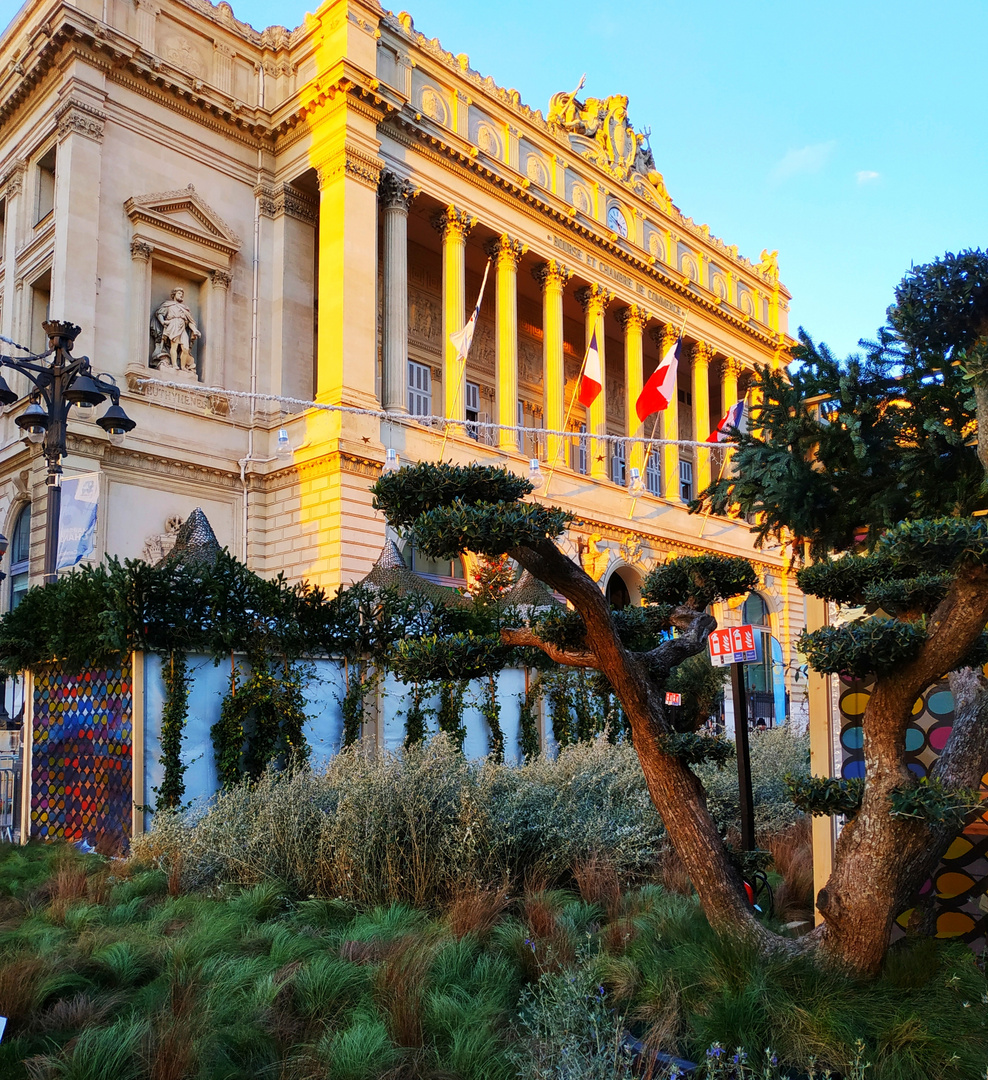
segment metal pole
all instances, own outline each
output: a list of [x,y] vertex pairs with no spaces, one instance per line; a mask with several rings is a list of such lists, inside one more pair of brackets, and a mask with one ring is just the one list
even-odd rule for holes
[[50,584],[57,580],[57,559],[59,536],[62,470],[61,459],[66,453],[67,404],[62,396],[65,384],[64,370],[71,358],[60,341],[53,360],[49,407],[50,423],[45,439],[44,452],[48,464],[46,481],[47,485],[47,501],[43,584]]
[[740,663],[732,663],[731,669],[737,763],[738,769],[741,842],[742,850],[748,851],[755,850],[755,838],[753,793],[750,762],[747,697],[745,682],[744,665]]

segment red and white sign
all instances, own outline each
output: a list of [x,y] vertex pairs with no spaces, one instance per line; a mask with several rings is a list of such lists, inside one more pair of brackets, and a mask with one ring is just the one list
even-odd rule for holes
[[668,706],[681,706],[682,702],[682,697],[680,693],[666,692],[665,697],[665,704]]
[[758,661],[760,639],[752,625],[746,624],[739,627],[730,627],[716,630],[711,633],[708,642],[711,661],[715,666],[726,666],[733,663],[745,663]]

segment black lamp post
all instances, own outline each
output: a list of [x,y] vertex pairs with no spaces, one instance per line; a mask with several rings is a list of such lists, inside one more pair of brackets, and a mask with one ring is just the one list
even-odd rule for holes
[[[75,339],[81,331],[80,327],[66,321],[48,321],[42,324],[49,339],[49,350],[42,354],[15,358],[0,355],[0,368],[6,366],[25,375],[35,387],[31,403],[15,420],[29,442],[41,443],[47,463],[47,502],[44,571],[44,583],[55,582],[56,572],[62,472],[61,460],[66,454],[67,417],[70,406],[90,409],[110,398],[112,402],[105,414],[96,421],[114,443],[119,444],[127,433],[136,426],[119,405],[120,391],[112,377],[93,373],[88,357],[73,358],[71,352]],[[19,399],[0,374],[0,404],[10,405]]]

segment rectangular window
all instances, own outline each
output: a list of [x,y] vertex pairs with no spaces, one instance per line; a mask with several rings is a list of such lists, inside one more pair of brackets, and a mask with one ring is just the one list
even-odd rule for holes
[[580,436],[572,445],[572,468],[577,472],[586,476],[588,469],[588,441],[586,437],[587,425],[582,423],[579,428]]
[[685,460],[680,460],[680,498],[685,502],[690,501],[693,497],[693,465],[691,461]]
[[430,416],[432,411],[431,370],[429,366],[408,360],[408,411],[411,416]]
[[679,403],[684,404],[688,406],[692,406],[692,397],[691,392],[680,389],[678,391],[678,399]]
[[661,486],[661,455],[654,447],[652,451],[648,456],[645,471],[645,476],[646,486],[649,493],[656,496],[661,496],[662,491]]
[[479,438],[479,433],[475,423],[480,419],[479,400],[479,385],[468,381],[465,385],[465,418],[467,422],[467,433],[475,440]]
[[49,317],[51,290],[51,272],[50,270],[33,282],[30,287],[30,323],[28,337],[30,346],[34,352],[43,352],[47,347],[48,340],[42,325]]
[[36,222],[41,223],[54,209],[55,187],[56,151],[53,146],[49,151],[38,160],[36,171],[37,197],[36,212]]
[[612,482],[621,486],[625,486],[627,482],[626,465],[626,446],[624,442],[617,442],[612,445],[611,460],[611,476]]

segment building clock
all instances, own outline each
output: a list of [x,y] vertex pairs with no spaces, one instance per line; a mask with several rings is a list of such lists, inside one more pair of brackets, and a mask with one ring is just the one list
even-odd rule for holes
[[616,206],[611,206],[607,215],[607,223],[610,229],[617,233],[626,239],[628,235],[628,229],[626,220],[620,208]]

